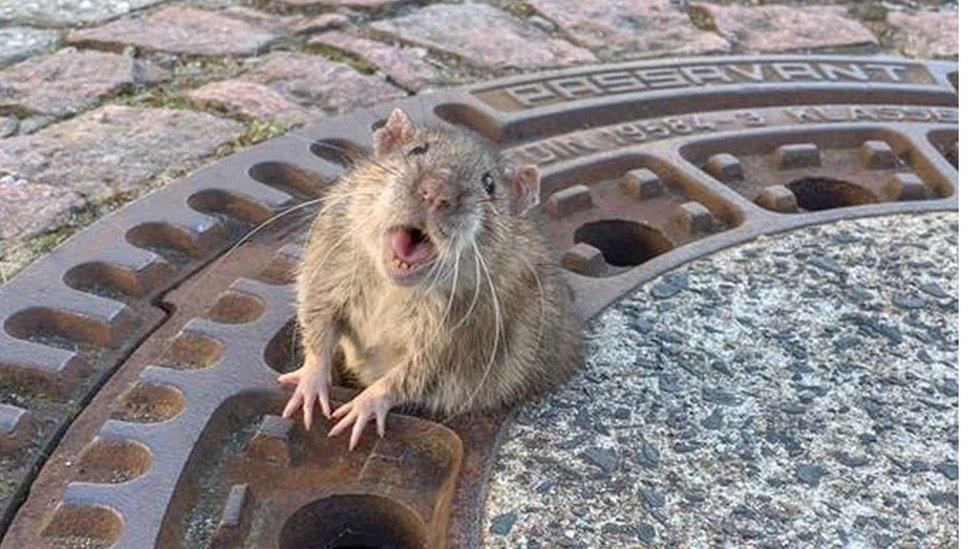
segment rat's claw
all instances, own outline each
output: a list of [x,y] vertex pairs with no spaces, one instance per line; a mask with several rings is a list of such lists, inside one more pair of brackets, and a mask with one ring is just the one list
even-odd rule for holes
[[340,421],[329,431],[328,436],[333,437],[352,426],[349,449],[353,450],[358,443],[367,424],[370,420],[375,418],[377,422],[377,433],[382,437],[385,433],[385,423],[386,415],[391,407],[391,402],[387,393],[381,388],[374,385],[368,388],[358,395],[351,401],[344,404],[333,412],[333,418]]
[[277,381],[280,383],[287,385],[295,385],[300,382],[301,378],[300,369],[295,371],[289,372],[278,376]]
[[287,418],[291,416],[297,409],[301,405],[302,401],[302,395],[300,391],[296,389],[289,401],[283,410],[282,415],[283,418]]
[[320,391],[318,397],[319,403],[322,410],[323,415],[327,418],[331,418],[331,407],[327,391]]

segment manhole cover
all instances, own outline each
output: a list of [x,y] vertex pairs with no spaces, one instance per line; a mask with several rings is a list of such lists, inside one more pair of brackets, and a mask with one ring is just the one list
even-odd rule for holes
[[[324,423],[308,433],[276,417],[287,395],[274,382],[277,373],[294,367],[291,271],[305,227],[299,217],[277,221],[225,255],[235,242],[274,214],[325,189],[344,169],[337,149],[368,148],[369,132],[392,108],[388,105],[302,129],[215,164],[108,217],[34,264],[0,290],[0,499],[4,547],[237,545],[301,547],[313,540],[339,546],[464,546],[478,543],[482,490],[506,414],[439,425],[420,417],[395,416],[384,439],[369,438],[354,454],[324,435]],[[856,216],[957,209],[957,65],[868,58],[822,57],[732,58],[638,62],[511,78],[418,97],[401,104],[416,119],[441,121],[470,128],[501,144],[510,158],[541,165],[544,175],[543,215],[554,259],[565,268],[581,314],[587,318],[633,287],[689,259],[769,233]]]

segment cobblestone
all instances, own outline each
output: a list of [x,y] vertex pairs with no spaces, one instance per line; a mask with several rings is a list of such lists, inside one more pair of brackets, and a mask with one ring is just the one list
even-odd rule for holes
[[399,85],[414,91],[441,82],[442,78],[436,69],[422,59],[406,50],[377,41],[356,37],[340,32],[328,32],[309,39],[309,45],[331,48],[364,59],[376,67]]
[[31,182],[75,191],[90,201],[108,200],[139,189],[153,177],[165,172],[176,173],[211,155],[218,147],[231,141],[244,130],[239,123],[202,113],[165,109],[146,109],[118,106],[105,106],[64,122],[50,126],[34,134],[0,140],[0,172],[13,173]]
[[54,48],[58,41],[58,34],[53,31],[23,27],[12,27],[8,28],[0,28],[0,68],[34,55],[46,52]]
[[703,15],[710,23],[740,51],[750,53],[755,52],[762,53],[872,45],[877,43],[876,38],[865,26],[847,15],[846,9],[840,6],[802,6],[768,5],[752,7],[703,3],[694,5],[695,12]]
[[522,69],[547,68],[593,62],[597,59],[592,53],[561,39],[552,37],[535,27],[524,25],[514,17],[498,9],[483,4],[429,5],[413,14],[370,24],[372,28],[400,39],[462,58],[466,61],[480,67],[494,69]]
[[16,237],[31,236],[44,231],[55,220],[81,208],[84,204],[84,200],[72,190],[49,185],[32,183],[11,175],[0,176],[0,219],[4,219],[0,226],[0,250],[2,250],[6,240]]
[[193,103],[202,108],[213,107],[225,109],[232,114],[249,117],[265,121],[276,121],[286,126],[303,124],[323,115],[300,105],[288,99],[281,94],[265,85],[238,80],[228,80],[208,84],[192,91],[187,94]]
[[73,113],[94,104],[101,98],[115,94],[121,91],[161,80],[164,74],[151,64],[122,55],[112,53],[89,51],[77,51],[69,48],[56,53],[32,58],[0,71],[0,110],[12,111],[24,116],[47,115],[57,117]]
[[572,0],[530,0],[530,5],[543,15],[555,22],[580,44],[599,52],[608,58],[614,58],[621,54],[632,56],[642,56],[689,55],[730,51],[728,41],[714,33],[701,30],[694,26],[686,13],[676,8],[674,3],[667,0],[648,0],[637,2],[626,0],[598,0],[583,2]]
[[117,17],[135,10],[158,4],[164,0],[21,0],[5,0],[0,3],[0,22],[10,21],[16,24],[27,24],[43,26],[57,26],[62,27],[96,23]]
[[102,26],[89,29],[72,31],[67,37],[70,43],[119,51],[130,45],[146,51],[156,51],[196,55],[253,55],[263,50],[276,36],[266,29],[233,17],[195,8],[169,7],[144,18],[135,18],[115,21]]
[[902,54],[912,57],[927,58],[958,58],[958,18],[956,13],[946,13],[924,12],[916,14],[909,14],[901,12],[891,12],[888,16],[888,22],[892,29],[891,39]]
[[242,80],[264,85],[297,104],[341,113],[404,96],[404,93],[378,76],[361,74],[346,66],[315,55],[287,52],[275,52],[263,58],[260,64],[240,77]]
[[391,7],[405,2],[408,0],[276,0],[277,3],[285,6],[298,7],[341,7],[370,10],[376,11]]

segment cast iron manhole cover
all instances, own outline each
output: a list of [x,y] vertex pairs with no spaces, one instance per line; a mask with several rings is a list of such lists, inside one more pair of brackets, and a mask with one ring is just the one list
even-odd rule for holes
[[[305,225],[285,217],[215,262],[249,230],[296,202],[321,193],[344,169],[336,148],[367,149],[370,131],[393,107],[387,105],[306,128],[225,159],[100,221],[33,265],[0,290],[0,505],[4,547],[229,545],[303,547],[311,540],[339,545],[476,546],[483,488],[506,414],[439,425],[420,417],[395,416],[384,439],[369,438],[353,453],[325,435],[323,421],[308,433],[277,417],[288,394],[274,383],[277,373],[294,367],[291,271]],[[761,235],[854,216],[957,209],[957,65],[950,63],[836,57],[725,58],[599,66],[505,79],[415,98],[399,104],[418,120],[438,120],[472,129],[499,143],[510,158],[541,165],[544,175],[543,215],[554,259],[565,267],[580,313],[587,318],[631,288],[682,262]]]

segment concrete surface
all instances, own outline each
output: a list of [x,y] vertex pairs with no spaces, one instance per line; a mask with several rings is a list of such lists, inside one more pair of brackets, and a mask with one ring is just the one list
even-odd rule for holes
[[696,261],[644,287],[593,320],[587,328],[585,365],[564,390],[522,408],[501,451],[489,494],[484,531],[487,547],[688,546],[946,547],[957,545],[957,405],[957,214],[936,214],[847,221],[764,239]]

